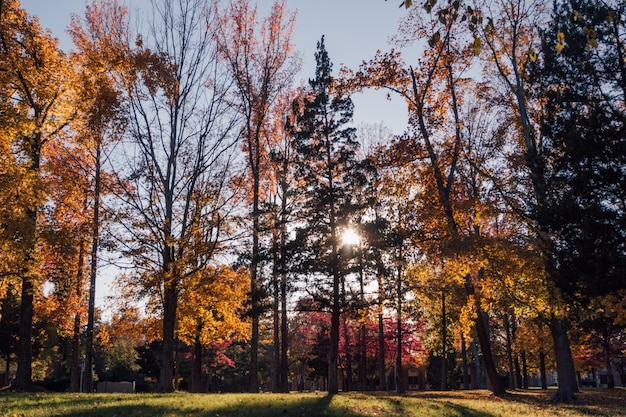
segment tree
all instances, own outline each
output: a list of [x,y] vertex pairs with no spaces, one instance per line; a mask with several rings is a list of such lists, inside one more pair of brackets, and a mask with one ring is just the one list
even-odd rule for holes
[[471,252],[474,245],[482,240],[480,222],[472,206],[479,203],[479,196],[459,173],[463,154],[467,149],[468,140],[463,129],[466,121],[461,112],[465,99],[465,93],[476,87],[464,76],[472,65],[479,42],[462,22],[469,21],[475,27],[480,18],[473,8],[459,2],[445,3],[427,2],[423,8],[413,7],[401,34],[405,43],[420,38],[428,38],[428,47],[415,67],[405,68],[399,53],[380,54],[373,60],[361,66],[360,70],[349,76],[348,86],[358,89],[366,87],[385,88],[401,95],[409,104],[411,130],[405,139],[395,149],[404,150],[404,161],[415,161],[421,174],[424,203],[421,207],[432,216],[430,222],[424,222],[423,237],[436,242],[428,251],[430,256],[452,258],[464,257],[466,265],[457,272],[465,277],[467,299],[473,301],[476,312],[476,327],[485,361],[486,370],[494,393],[499,395],[504,393],[505,388],[500,379],[491,352],[487,315],[482,306],[479,285],[483,275]]
[[248,324],[243,320],[246,297],[246,289],[249,284],[249,276],[243,271],[236,271],[224,266],[213,267],[208,265],[205,269],[199,271],[189,279],[181,293],[178,326],[178,336],[181,341],[192,347],[192,366],[190,392],[202,392],[202,362],[204,346],[214,343],[220,343],[227,340],[237,340],[245,337],[249,333]]
[[146,294],[152,294],[159,303],[162,320],[163,351],[158,390],[173,391],[176,320],[179,294],[187,280],[211,262],[219,246],[228,218],[226,207],[230,197],[228,186],[234,140],[232,133],[234,119],[226,100],[230,81],[219,62],[214,37],[218,22],[211,6],[200,0],[188,1],[154,1],[155,18],[148,38],[138,37],[133,54],[133,70],[124,80],[129,102],[130,140],[126,144],[127,171],[117,166],[127,212],[122,223],[127,253],[134,261],[137,272],[134,278]]
[[13,274],[21,279],[21,295],[18,363],[15,388],[21,390],[30,390],[32,382],[32,334],[34,293],[39,290],[38,264],[37,257],[41,209],[45,200],[45,193],[41,186],[42,170],[42,160],[45,156],[45,145],[67,126],[74,113],[70,105],[72,77],[70,61],[58,48],[58,41],[42,29],[37,19],[30,16],[13,0],[1,0],[0,5],[0,60],[4,69],[2,95],[0,99],[3,114],[4,130],[11,136],[7,138],[12,159],[20,173],[22,184],[20,188],[23,193],[18,201],[13,202],[19,212],[20,226],[13,238],[20,243]]
[[[297,152],[296,175],[303,181],[298,190],[295,218],[303,224],[297,228],[295,240],[300,249],[297,255],[299,263],[298,270],[309,282],[306,287],[315,301],[331,311],[329,361],[328,365],[329,395],[338,393],[338,357],[340,321],[342,309],[341,300],[341,286],[343,279],[342,260],[348,254],[342,254],[340,240],[342,231],[349,227],[351,215],[357,210],[354,199],[366,179],[366,164],[356,159],[359,144],[355,139],[355,129],[348,126],[352,118],[353,104],[349,98],[336,93],[333,87],[332,65],[322,38],[317,44],[315,78],[310,79],[308,90],[302,104],[294,103],[296,118],[293,133]],[[325,281],[330,279],[330,285]]]
[[289,14],[284,1],[277,1],[273,3],[270,13],[261,23],[257,22],[257,10],[246,1],[231,1],[228,10],[220,14],[216,35],[220,57],[224,61],[235,84],[234,98],[234,106],[244,121],[239,131],[247,158],[248,174],[251,180],[252,251],[250,268],[251,288],[250,292],[252,324],[250,375],[250,391],[255,392],[259,390],[258,369],[259,319],[262,313],[263,285],[260,271],[261,251],[260,243],[261,231],[261,175],[266,168],[268,143],[274,140],[271,136],[269,127],[271,111],[279,94],[291,86],[293,77],[299,68],[299,62],[291,54],[292,46],[291,39],[295,16]]
[[[119,139],[124,129],[123,101],[120,78],[122,73],[128,69],[130,59],[128,37],[127,10],[114,1],[96,1],[86,8],[84,21],[73,15],[70,29],[70,33],[78,50],[73,57],[75,61],[82,69],[79,81],[81,93],[81,117],[75,128],[77,133],[78,149],[84,149],[86,159],[83,163],[90,167],[86,169],[87,177],[91,178],[90,196],[84,199],[90,202],[91,214],[89,223],[91,240],[87,329],[87,337],[85,349],[85,392],[93,392],[93,377],[92,373],[93,355],[95,297],[101,222],[101,197],[105,193],[102,168],[104,156],[111,144]],[[73,387],[76,391],[76,377],[73,377]],[[78,364],[74,364],[74,375]]]
[[[586,303],[589,298],[607,295],[626,288],[625,270],[626,266],[626,209],[624,205],[625,193],[621,185],[625,178],[626,157],[626,112],[622,105],[626,99],[626,64],[624,60],[626,40],[620,15],[626,6],[623,2],[606,3],[596,2],[561,1],[557,3],[553,13],[553,23],[545,34],[540,73],[542,86],[548,86],[545,113],[541,123],[546,145],[545,154],[545,179],[551,190],[539,219],[549,233],[553,257],[550,270],[556,284],[568,298]],[[560,49],[558,42],[565,42]]]

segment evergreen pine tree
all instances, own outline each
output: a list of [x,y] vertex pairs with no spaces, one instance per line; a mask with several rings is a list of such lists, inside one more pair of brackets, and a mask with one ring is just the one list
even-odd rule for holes
[[297,118],[293,131],[297,153],[296,176],[299,180],[297,217],[299,221],[296,240],[298,269],[306,278],[306,287],[318,306],[331,313],[329,368],[329,391],[331,395],[338,392],[338,378],[337,374],[340,316],[342,311],[341,288],[343,276],[342,258],[348,255],[347,248],[341,248],[341,233],[349,224],[351,216],[357,208],[355,196],[366,181],[366,164],[357,159],[358,145],[355,128],[350,126],[353,114],[353,104],[350,98],[342,96],[333,90],[332,66],[322,38],[317,44],[315,78],[309,81],[309,89],[302,103],[294,105]]

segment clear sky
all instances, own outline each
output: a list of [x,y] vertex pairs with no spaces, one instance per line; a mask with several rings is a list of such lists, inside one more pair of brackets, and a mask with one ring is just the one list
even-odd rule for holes
[[[294,37],[295,49],[300,52],[304,61],[302,70],[299,77],[305,81],[314,76],[314,54],[318,40],[325,34],[325,43],[336,72],[343,64],[354,69],[364,60],[370,60],[378,50],[387,51],[392,48],[388,41],[396,31],[400,17],[406,14],[406,9],[398,7],[401,1],[395,0],[287,0],[287,6],[292,10],[297,11],[296,26]],[[385,92],[366,92],[357,94],[352,97],[355,104],[355,123],[378,123],[382,122],[397,134],[402,133],[406,124],[406,105],[399,97],[387,101]],[[65,31],[68,26],[72,12],[82,16],[85,6],[90,2],[83,0],[21,0],[22,5],[30,14],[38,16],[43,27],[50,29],[55,37],[59,38],[63,49],[68,50],[72,48],[71,41]],[[150,0],[121,0],[132,12],[149,7]],[[257,0],[261,10],[270,4],[270,0]]]

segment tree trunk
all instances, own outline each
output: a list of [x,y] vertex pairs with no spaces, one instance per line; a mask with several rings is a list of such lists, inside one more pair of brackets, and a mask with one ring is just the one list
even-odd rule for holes
[[[32,389],[32,336],[34,287],[31,275],[31,266],[22,278],[19,330],[19,338],[17,360],[17,369],[15,383],[15,389],[19,391],[27,391]],[[32,259],[27,262],[32,264]]]
[[512,389],[516,388],[515,379],[515,375],[513,359],[512,344],[512,334],[511,325],[508,313],[504,313],[504,324],[506,336],[506,350],[508,369],[508,375],[509,387]]
[[253,204],[252,213],[253,223],[252,240],[251,281],[251,300],[252,320],[249,373],[249,392],[255,393],[259,391],[258,357],[259,351],[259,323],[261,304],[260,306],[261,291],[258,273],[260,257],[260,244],[259,240],[260,228],[260,172],[260,141],[257,133],[254,139],[254,146],[249,150],[250,158],[250,166],[253,178]]
[[85,356],[84,383],[85,392],[94,392],[93,369],[93,352],[95,317],[95,296],[97,273],[97,260],[99,248],[99,220],[101,177],[101,145],[99,142],[96,147],[94,179],[94,196],[92,218],[92,233],[91,237],[92,241],[90,265],[90,280],[88,306],[88,315],[86,335]]
[[364,392],[367,388],[367,342],[366,337],[367,335],[364,317],[366,313],[365,311],[366,305],[364,283],[363,255],[361,249],[358,249],[359,271],[359,284],[361,311],[360,317],[359,342],[359,359],[358,363],[359,369],[358,375],[359,385],[359,390]]
[[163,332],[162,359],[158,387],[158,392],[174,392],[174,376],[175,332],[177,301],[177,290],[175,282],[166,282],[164,291],[163,314]]
[[545,353],[541,349],[539,353],[540,363],[540,367],[541,385],[541,389],[546,390],[547,390],[547,375],[546,368]]
[[615,387],[614,375],[613,375],[611,359],[610,348],[610,340],[607,334],[603,341],[603,347],[605,363],[605,367],[607,371],[607,389],[614,389]]
[[273,294],[272,305],[273,335],[273,343],[274,347],[272,357],[272,384],[271,391],[275,393],[279,392],[280,378],[281,349],[280,338],[280,314],[279,307],[280,303],[279,298],[279,279],[278,252],[277,243],[278,239],[275,234],[273,237],[273,259],[272,282],[272,290]]
[[441,329],[442,351],[441,373],[440,390],[444,391],[447,390],[447,359],[446,355],[447,345],[447,322],[445,300],[445,290],[442,290],[441,295],[441,302],[442,320]]
[[526,352],[527,351],[523,350],[521,351],[522,367],[522,386],[525,390],[529,388],[528,373],[527,361]]
[[[287,234],[286,223],[287,225],[287,202],[288,184],[285,178],[285,174],[283,174],[281,181],[281,188],[283,197],[281,203],[280,249],[280,291],[281,313],[281,345],[280,368],[280,374],[279,378],[280,382],[280,392],[289,393],[289,383],[288,379],[289,375],[288,348],[288,326],[287,303],[287,250],[286,246]],[[284,158],[283,173],[287,172],[287,159]]]
[[[491,350],[491,346],[488,327],[488,316],[482,309],[478,295],[475,293],[473,285],[471,281],[471,276],[467,273],[465,281],[466,290],[468,295],[475,295],[474,302],[477,313],[476,323],[476,328],[482,354],[483,354],[483,361],[485,369],[493,394],[499,396],[505,394],[505,388],[504,383],[497,372]],[[483,273],[482,269],[479,273]]]
[[202,324],[200,320],[198,320],[198,333],[195,338],[193,346],[192,368],[191,371],[190,392],[198,393],[202,392],[202,345],[199,334],[202,328]]
[[575,398],[575,393],[579,392],[576,375],[571,352],[567,331],[568,326],[567,319],[553,317],[551,320],[551,328],[554,344],[554,348],[557,366],[558,380],[558,389],[555,395],[555,400],[565,402],[573,401]]
[[378,315],[378,343],[379,347],[378,358],[378,389],[382,391],[387,389],[386,380],[385,359],[385,345],[384,322],[384,318],[382,312],[382,306],[380,306],[380,311]]
[[467,350],[465,337],[461,331],[461,339],[462,361],[462,369],[463,389],[468,390],[470,389],[469,366],[467,355]]
[[402,354],[403,350],[402,317],[402,304],[403,298],[402,275],[400,267],[398,267],[397,286],[397,356],[396,361],[397,383],[397,390],[398,394],[404,394],[406,390],[404,382],[404,378]]
[[[344,340],[346,364],[345,369],[345,374],[343,390],[345,392],[353,390],[353,378],[352,359],[353,361],[352,352],[352,343],[347,324],[347,318],[345,312],[342,316],[342,323],[344,331]],[[343,306],[346,306],[345,276],[342,274],[342,280],[341,301]]]
[[330,396],[338,393],[338,356],[339,336],[340,316],[339,277],[337,271],[333,276],[333,302],[331,316],[330,343],[328,379],[328,392]]
[[[81,337],[81,317],[78,311],[74,316],[72,343],[72,348],[70,368],[70,379],[69,392],[78,392],[82,391],[81,380],[81,373],[82,373],[80,364],[81,350],[81,345],[80,341]],[[77,298],[82,305],[82,295],[83,273],[85,254],[85,245],[82,238],[79,245],[79,250],[77,258],[76,289]]]

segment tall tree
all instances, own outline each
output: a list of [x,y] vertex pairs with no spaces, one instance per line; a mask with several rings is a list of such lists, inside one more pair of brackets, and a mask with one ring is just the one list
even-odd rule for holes
[[431,246],[430,255],[438,257],[465,258],[468,269],[462,268],[458,272],[465,277],[468,300],[473,300],[477,318],[475,323],[485,361],[486,369],[494,394],[503,394],[505,389],[498,375],[491,349],[487,314],[482,307],[479,281],[483,278],[479,266],[472,261],[474,244],[482,239],[480,224],[471,209],[475,196],[467,192],[465,181],[459,173],[463,153],[468,140],[462,127],[470,121],[464,119],[461,112],[466,96],[471,88],[477,88],[465,76],[472,66],[479,43],[463,23],[468,20],[475,26],[480,18],[473,8],[457,1],[450,3],[428,2],[424,5],[411,7],[409,17],[401,27],[401,43],[424,38],[428,39],[428,46],[415,67],[405,68],[400,55],[395,52],[380,55],[352,75],[351,82],[353,87],[387,88],[405,98],[409,104],[411,128],[408,135],[396,148],[405,161],[415,162],[422,174],[424,201],[423,208],[433,216],[431,222],[423,222],[424,234],[437,243]]
[[134,54],[134,71],[125,77],[129,103],[130,139],[126,145],[127,171],[118,166],[128,212],[123,222],[127,248],[135,263],[139,286],[159,300],[162,323],[163,350],[158,389],[165,392],[173,390],[178,297],[183,283],[210,262],[218,247],[227,218],[223,210],[229,199],[227,188],[234,140],[232,136],[234,121],[226,101],[230,81],[219,62],[214,37],[218,22],[211,5],[201,0],[155,1],[153,3],[154,16],[148,37],[138,37]]
[[129,65],[130,60],[128,36],[127,10],[114,1],[95,1],[86,8],[84,21],[77,16],[72,17],[70,32],[77,50],[73,58],[81,68],[79,82],[81,94],[81,116],[77,124],[78,149],[83,149],[86,157],[86,173],[91,183],[89,188],[90,196],[86,199],[91,207],[90,230],[91,239],[88,306],[85,354],[85,366],[84,387],[86,392],[93,392],[93,377],[92,373],[94,333],[95,293],[98,265],[101,216],[100,212],[101,198],[104,193],[102,176],[104,156],[112,143],[118,140],[124,129],[123,101],[120,78]]
[[314,299],[331,312],[330,347],[328,370],[329,395],[337,394],[338,390],[339,329],[342,309],[341,300],[341,285],[343,278],[342,261],[348,253],[341,253],[341,232],[349,227],[351,217],[357,209],[354,198],[366,180],[365,165],[356,158],[359,145],[355,138],[355,129],[349,126],[353,112],[353,104],[349,97],[338,94],[333,88],[332,66],[322,38],[317,45],[315,78],[309,80],[309,88],[302,104],[295,103],[297,118],[293,133],[296,140],[297,160],[297,175],[302,182],[298,192],[297,221],[305,223],[297,229],[296,240],[301,252],[297,255],[300,259],[299,271],[311,282],[307,287]]
[[[538,58],[538,52],[541,48],[538,28],[546,27],[548,16],[544,2],[529,0],[519,0],[511,2],[485,2],[480,5],[485,18],[480,26],[484,53],[489,57],[486,72],[502,92],[503,104],[510,109],[510,127],[513,133],[512,144],[516,150],[510,161],[518,168],[513,170],[523,186],[524,193],[517,198],[520,210],[526,214],[529,225],[542,243],[540,250],[544,254],[549,281],[556,285],[558,278],[550,267],[554,262],[554,246],[550,239],[551,230],[547,223],[552,214],[550,206],[551,194],[561,192],[559,187],[553,187],[549,178],[549,168],[551,163],[548,158],[550,145],[540,130],[540,121],[545,101],[546,86],[531,82],[534,76],[529,73]],[[567,309],[558,286],[552,285],[552,304],[559,307],[552,312],[550,319],[558,372],[558,390],[555,398],[567,401],[572,399],[578,388],[568,333],[568,320],[564,313]],[[553,50],[562,49],[564,40],[558,36],[552,42]],[[567,19],[574,19],[571,13]],[[515,191],[508,194],[514,197]]]
[[9,132],[10,154],[21,173],[23,184],[23,195],[15,202],[20,212],[20,228],[13,237],[19,242],[20,252],[13,265],[20,269],[12,272],[21,279],[21,295],[18,360],[15,389],[30,390],[32,382],[32,335],[34,293],[40,290],[37,260],[40,220],[40,213],[45,201],[45,194],[41,184],[43,174],[42,161],[45,156],[45,145],[57,135],[67,125],[73,114],[73,110],[69,103],[71,96],[72,75],[70,62],[58,47],[58,41],[42,29],[37,19],[28,15],[15,0],[1,0],[0,5],[0,59],[3,69],[2,95],[0,99],[3,115],[4,131]]
[[262,194],[261,175],[267,162],[267,142],[273,140],[268,134],[270,113],[279,94],[291,86],[294,74],[299,68],[298,60],[292,57],[292,37],[295,15],[288,12],[284,0],[274,2],[267,17],[259,22],[256,7],[252,7],[248,0],[242,1],[231,1],[228,10],[220,12],[220,22],[216,35],[221,59],[225,61],[235,85],[234,96],[234,106],[243,119],[240,134],[247,157],[247,166],[250,182],[252,229],[252,242],[250,271],[251,283],[250,293],[252,324],[251,348],[249,374],[250,378],[249,391],[254,392],[259,390],[258,361],[259,337],[259,319],[263,311],[262,301],[264,294],[260,270],[261,252],[261,210]]

